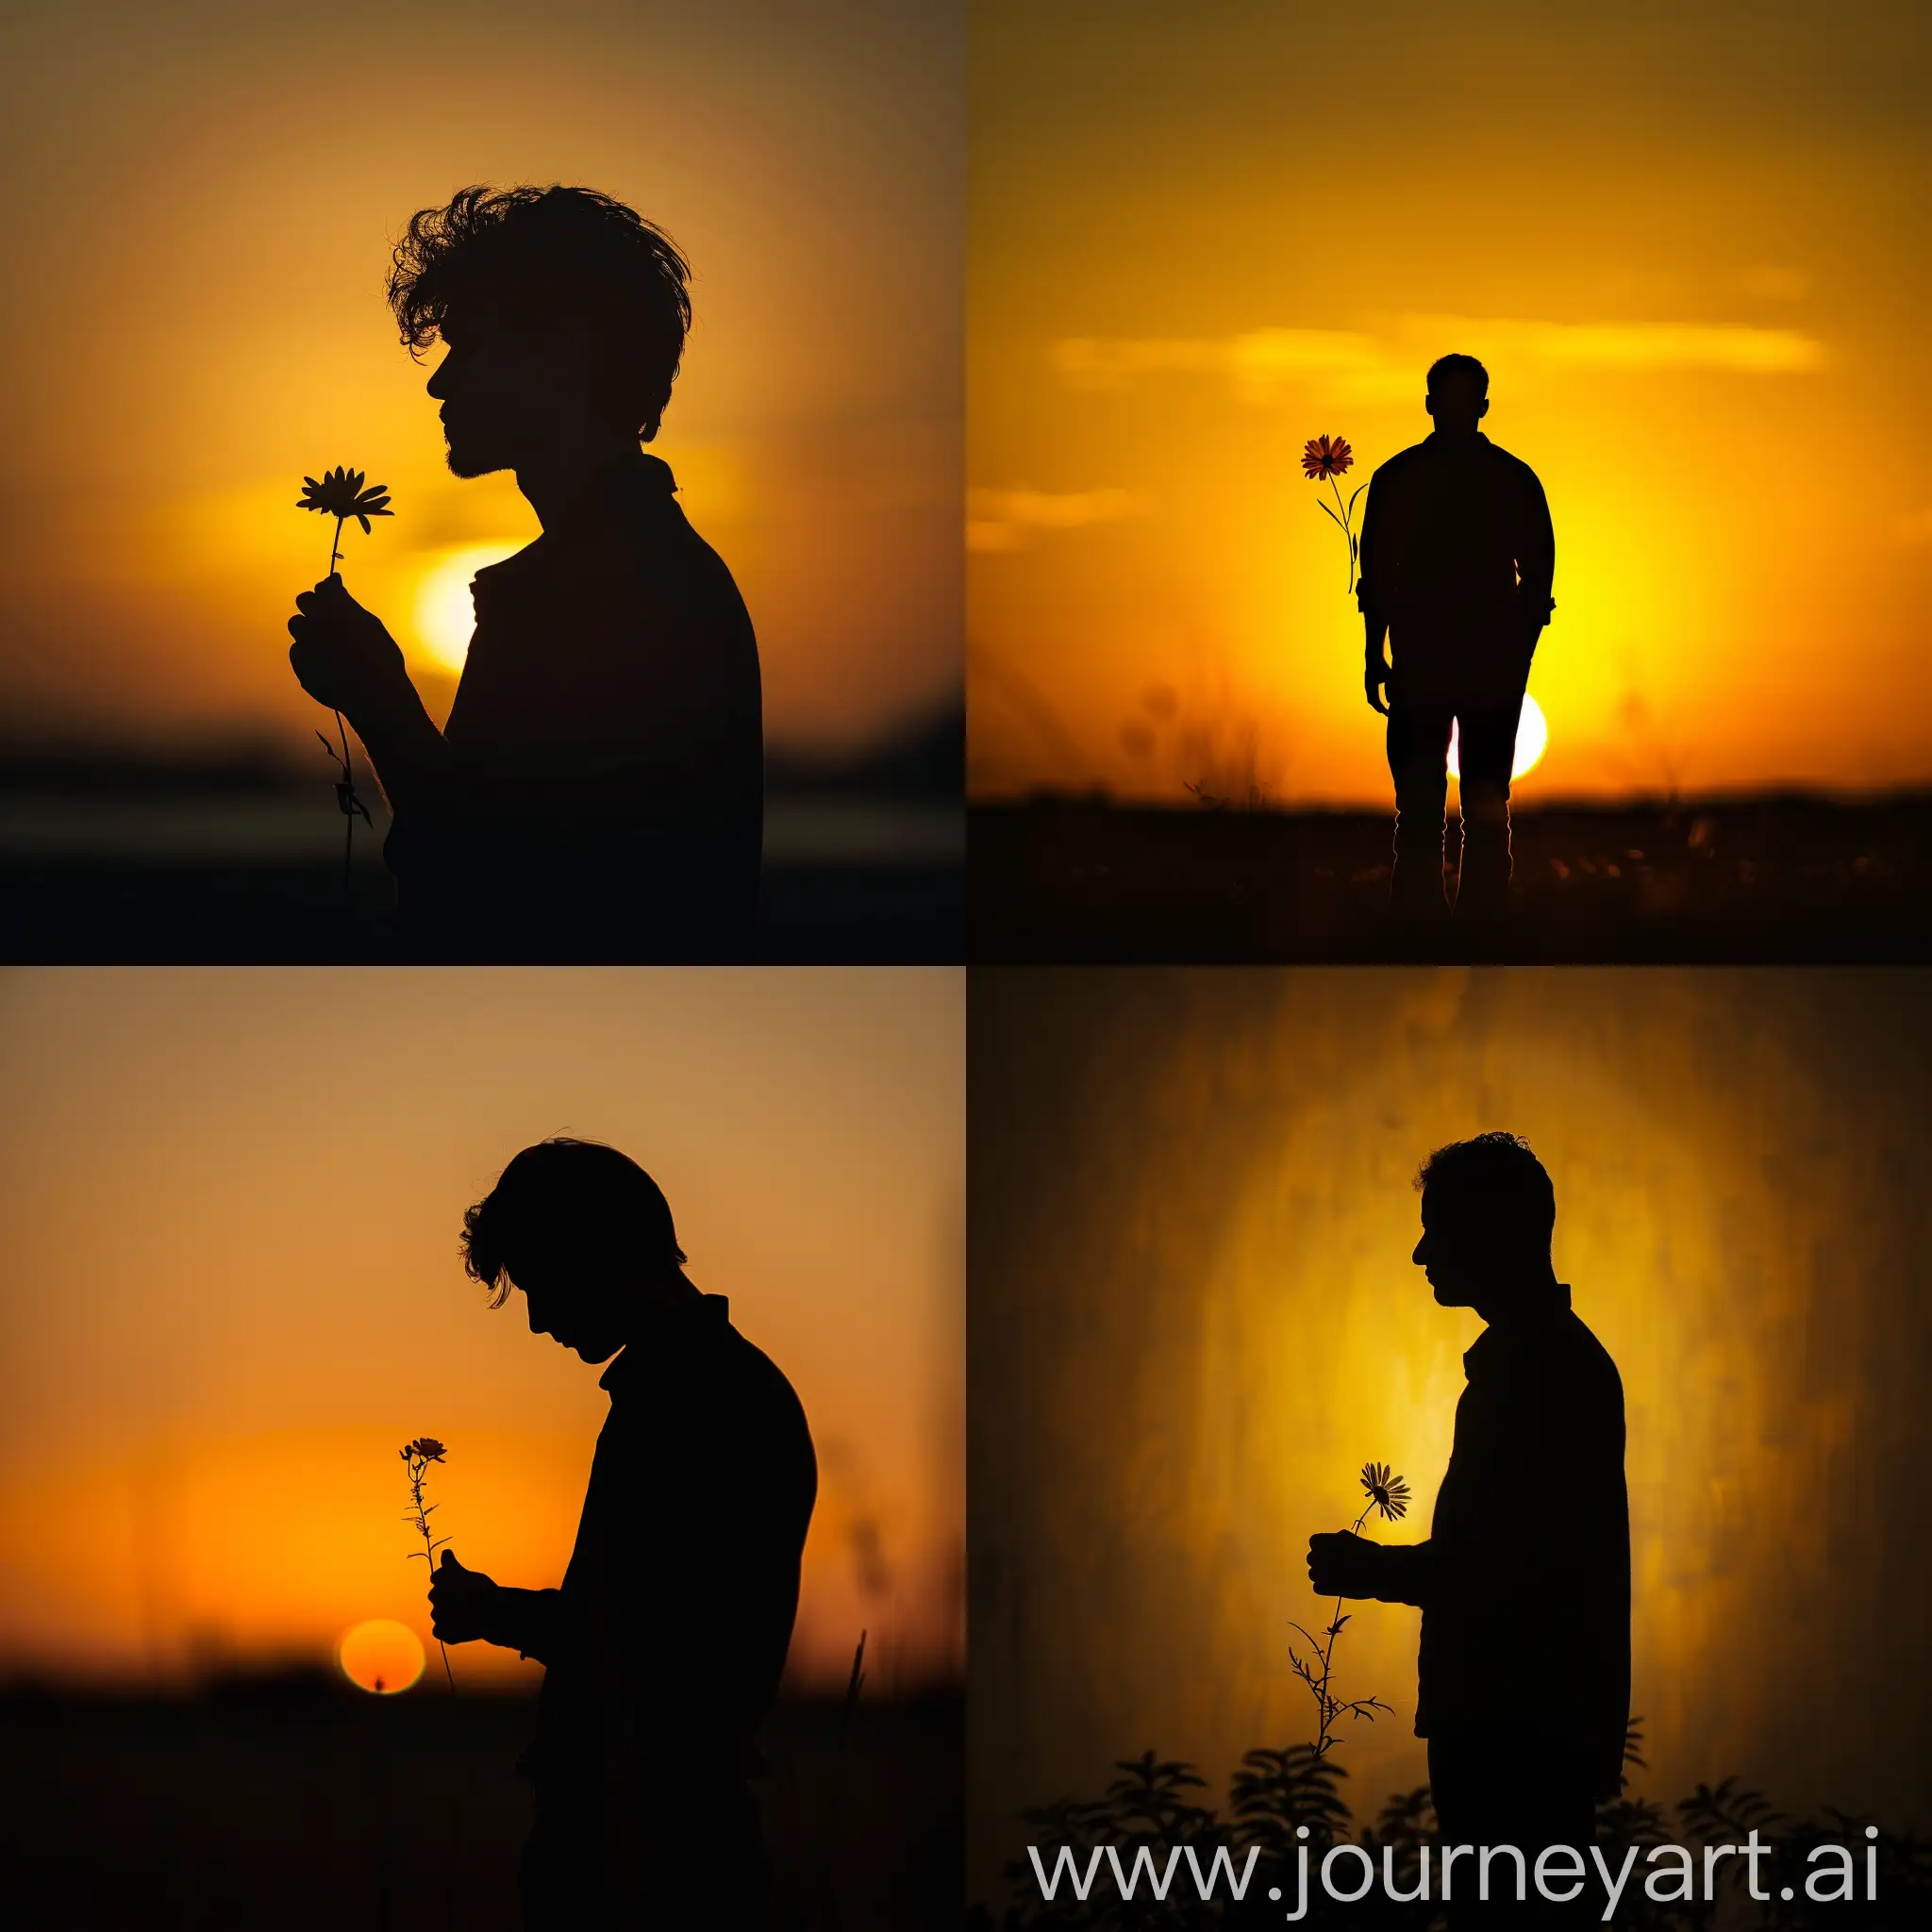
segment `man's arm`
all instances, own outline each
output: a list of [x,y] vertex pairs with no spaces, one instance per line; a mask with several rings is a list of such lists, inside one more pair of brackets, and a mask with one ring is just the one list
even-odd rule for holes
[[528,757],[496,763],[458,751],[430,719],[386,627],[333,577],[297,598],[298,615],[290,621],[291,666],[309,695],[341,712],[361,741],[394,812],[454,830],[518,825],[540,833],[546,825],[572,833],[694,829],[717,823],[731,801],[731,778],[712,740],[720,724],[724,698],[698,679],[691,690],[670,680],[657,695],[665,742],[676,747],[675,755],[648,762],[615,753],[543,762]]
[[1386,1546],[1373,1543],[1351,1531],[1316,1535],[1310,1539],[1308,1564],[1311,1585],[1319,1596],[1387,1601],[1426,1608],[1433,1588],[1434,1553],[1431,1541],[1409,1546]]
[[1520,534],[1517,541],[1518,598],[1523,620],[1525,668],[1532,657],[1542,629],[1555,608],[1552,594],[1555,558],[1553,525],[1544,491],[1533,473],[1525,471],[1526,486]]
[[429,1595],[433,1634],[443,1642],[486,1641],[550,1665],[581,1641],[558,1590],[527,1590],[499,1585],[486,1574],[466,1569],[446,1549],[433,1575]]
[[1378,480],[1372,477],[1365,506],[1357,556],[1359,575],[1357,590],[1357,602],[1364,623],[1364,688],[1369,706],[1385,716],[1388,708],[1383,694],[1390,670],[1384,652],[1384,641],[1389,628],[1384,520],[1379,513],[1381,491]]

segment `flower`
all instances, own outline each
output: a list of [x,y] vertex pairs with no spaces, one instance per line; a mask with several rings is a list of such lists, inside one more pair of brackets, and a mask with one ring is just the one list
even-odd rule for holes
[[370,517],[392,515],[387,486],[374,486],[364,491],[365,473],[338,466],[333,472],[325,471],[321,480],[304,475],[304,492],[296,507],[333,515],[340,524],[351,518],[358,521],[365,534],[371,533]]
[[414,1456],[428,1461],[443,1459],[445,1452],[443,1444],[436,1439],[424,1436],[406,1445],[402,1453],[405,1458]]
[[1334,476],[1346,472],[1353,464],[1352,447],[1345,440],[1324,435],[1307,441],[1302,460],[1307,479],[1311,480]]
[[1410,1492],[1406,1481],[1398,1476],[1391,1477],[1389,1466],[1372,1462],[1363,1466],[1360,1479],[1374,1507],[1389,1520],[1398,1520],[1407,1513]]

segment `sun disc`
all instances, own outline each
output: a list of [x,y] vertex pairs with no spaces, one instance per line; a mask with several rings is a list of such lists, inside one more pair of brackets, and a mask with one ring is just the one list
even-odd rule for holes
[[[1515,741],[1511,775],[1512,781],[1523,776],[1541,760],[1547,744],[1547,722],[1541,708],[1533,697],[1524,695]],[[1448,775],[1460,780],[1458,724],[1453,727],[1448,758]]]
[[380,1694],[392,1694],[410,1689],[422,1675],[425,1661],[423,1643],[408,1626],[391,1619],[371,1619],[356,1624],[343,1634],[337,1646],[338,1661],[345,1676],[361,1689]]
[[441,553],[420,582],[416,607],[416,625],[420,645],[439,667],[459,675],[464,667],[475,624],[472,580],[477,571],[505,559],[522,547],[513,543],[468,546]]

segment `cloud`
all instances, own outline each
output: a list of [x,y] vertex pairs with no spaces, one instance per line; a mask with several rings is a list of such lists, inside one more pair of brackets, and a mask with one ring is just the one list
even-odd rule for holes
[[968,549],[982,552],[1009,551],[1024,547],[1033,532],[1067,530],[1117,521],[1140,513],[1141,502],[1134,492],[1115,487],[1058,494],[1022,487],[1005,490],[974,489],[969,491]]
[[1452,337],[1474,343],[1473,353],[1503,358],[1512,355],[1556,366],[1632,372],[1707,370],[1755,374],[1796,373],[1819,368],[1824,360],[1824,344],[1799,331],[1728,325],[1603,323],[1570,324],[1525,320],[1413,315],[1402,318],[1406,333],[1442,341]]
[[1503,368],[1528,363],[1551,369],[1638,373],[1705,370],[1752,375],[1801,374],[1824,365],[1824,344],[1800,331],[1733,325],[1606,322],[1562,323],[1530,319],[1411,313],[1391,318],[1384,333],[1267,327],[1221,338],[1071,338],[1055,344],[1054,362],[1070,387],[1096,391],[1121,390],[1162,375],[1220,375],[1241,401],[1264,406],[1319,377],[1327,392],[1352,400],[1386,399],[1413,391],[1429,361],[1451,345]]
[[1775,265],[1757,265],[1745,270],[1741,279],[1745,292],[1761,299],[1782,301],[1800,301],[1809,292],[1811,278],[1805,271]]

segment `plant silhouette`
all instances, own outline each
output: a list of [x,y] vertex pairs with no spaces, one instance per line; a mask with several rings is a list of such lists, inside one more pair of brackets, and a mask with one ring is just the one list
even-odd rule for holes
[[[343,525],[353,518],[366,534],[372,533],[372,517],[393,515],[386,485],[364,488],[365,473],[339,465],[332,471],[325,470],[320,479],[306,475],[296,508],[335,517],[335,525],[326,579],[337,575]],[[343,895],[346,947],[354,950],[354,914],[352,886],[354,824],[358,815],[374,829],[374,820],[356,791],[351,753],[341,710],[332,707],[339,736],[339,749],[321,731],[316,734],[326,754],[340,768],[335,789],[339,810],[344,821]]]
[[[1358,1718],[1373,1722],[1376,1711],[1390,1712],[1393,1707],[1374,1696],[1345,1702],[1334,1697],[1331,1687],[1334,1648],[1350,1617],[1342,1612],[1342,1598],[1338,1595],[1329,1624],[1319,1638],[1298,1623],[1291,1625],[1313,1648],[1314,1661],[1305,1660],[1291,1645],[1289,1651],[1291,1668],[1316,1700],[1319,1725],[1314,1749],[1317,1759],[1325,1757],[1335,1740],[1334,1726],[1344,1719]],[[1368,1500],[1348,1533],[1357,1536],[1371,1514],[1379,1511],[1386,1520],[1398,1521],[1407,1513],[1409,1491],[1402,1477],[1391,1477],[1388,1466],[1372,1462],[1363,1466],[1360,1479]]]
[[[1259,1852],[1243,1901],[1233,1901],[1224,1876],[1212,1900],[1202,1901],[1182,1866],[1165,1902],[1150,1898],[1143,1880],[1134,1900],[1122,1900],[1106,1865],[1085,1902],[1073,1898],[1063,1881],[1056,1900],[1041,1899],[1030,1860],[1023,1856],[1003,1868],[1009,1899],[999,1913],[978,1907],[975,1924],[990,1932],[1114,1932],[1114,1927],[1194,1932],[1279,1923],[1296,1894],[1295,1856],[1306,1845],[1312,1871],[1329,1846],[1354,1842],[1371,1853],[1379,1882],[1358,1904],[1338,1904],[1311,1879],[1305,1927],[1371,1927],[1373,1932],[1426,1932],[1441,1907],[1428,1901],[1390,1901],[1379,1883],[1386,1850],[1398,1891],[1415,1890],[1423,1849],[1441,1844],[1428,1786],[1389,1795],[1372,1823],[1357,1827],[1339,1788],[1344,1770],[1306,1744],[1250,1750],[1230,1778],[1225,1807],[1206,1806],[1193,1794],[1208,1788],[1194,1765],[1148,1752],[1116,1765],[1121,1774],[1097,1800],[1064,1799],[1022,1814],[1048,1872],[1061,1844],[1079,1854],[1112,1843],[1130,1869],[1130,1846],[1193,1846],[1203,1872],[1215,1846],[1228,1847],[1238,1873],[1250,1847]],[[1633,1846],[1641,1875],[1647,1851],[1661,1844],[1742,1844],[1754,1825],[1770,1853],[1762,1870],[1768,1901],[1750,1899],[1740,1859],[1722,1859],[1720,1902],[1652,1900],[1638,1874],[1625,1886],[1613,1924],[1637,1932],[1708,1932],[1719,1922],[1747,1932],[1824,1932],[1848,1923],[1896,1932],[1923,1925],[1932,1908],[1932,1843],[1914,1834],[1886,1831],[1868,1840],[1869,1819],[1826,1807],[1810,1819],[1791,1820],[1732,1776],[1714,1787],[1702,1784],[1670,1807],[1624,1794],[1596,1807],[1594,1836],[1613,1872]],[[1824,1843],[1854,1848],[1860,1898],[1853,1909],[1807,1896],[1807,1853]],[[1863,1854],[1868,1842],[1876,1854],[1876,1902],[1863,1902]],[[1629,1729],[1625,1763],[1642,1769],[1639,1720]],[[1511,1769],[1525,1783],[1539,1773],[1526,1757]],[[1283,1888],[1284,1901],[1267,1900],[1270,1884]]]

